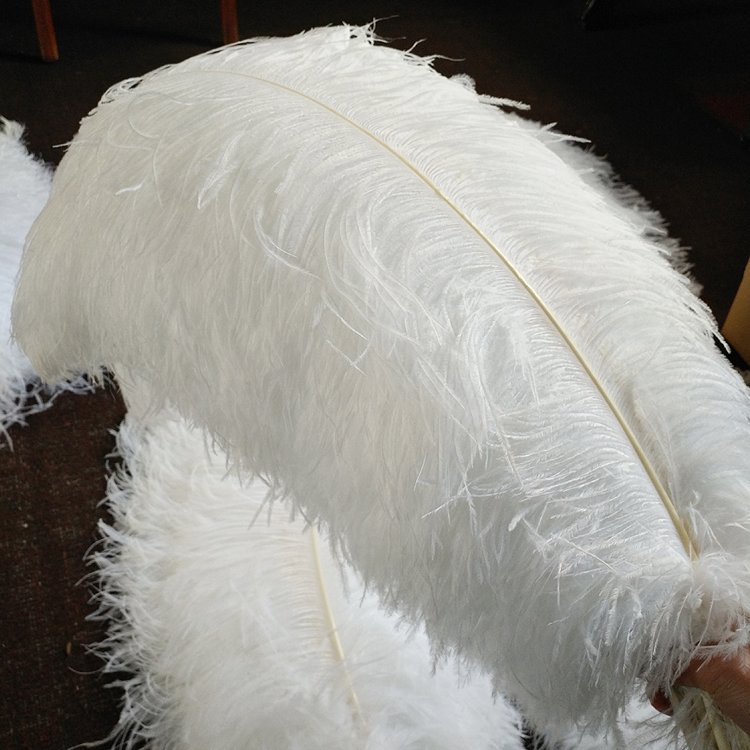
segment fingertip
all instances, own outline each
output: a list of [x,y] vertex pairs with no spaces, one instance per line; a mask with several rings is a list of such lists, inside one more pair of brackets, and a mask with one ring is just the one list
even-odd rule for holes
[[653,708],[662,713],[668,715],[672,715],[672,709],[671,702],[663,692],[659,691],[651,697],[650,702]]

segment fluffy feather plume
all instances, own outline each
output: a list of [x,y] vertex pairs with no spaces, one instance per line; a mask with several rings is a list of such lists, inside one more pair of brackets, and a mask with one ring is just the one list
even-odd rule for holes
[[[144,430],[131,416],[119,430],[118,447],[127,464],[110,482],[107,502],[115,517],[114,527],[102,526],[107,547],[95,555],[100,583],[100,616],[110,621],[110,638],[99,647],[111,673],[127,671],[135,676],[123,684],[126,702],[115,734],[128,749],[144,739],[152,749],[201,750],[355,748],[522,750],[518,713],[500,698],[495,702],[488,677],[461,678],[453,660],[434,669],[426,636],[399,626],[397,618],[382,611],[374,595],[366,593],[353,571],[339,568],[323,539],[314,549],[314,532],[300,521],[292,523],[281,505],[263,509],[268,487],[258,480],[246,486],[227,474],[222,455],[207,455],[202,435],[177,419],[161,418]],[[325,591],[345,659],[342,664],[334,651],[321,591]]]
[[[324,520],[332,537],[387,605],[424,624],[435,647],[446,645],[485,667],[538,725],[578,722],[612,727],[633,693],[665,687],[696,654],[730,653],[748,642],[750,598],[749,499],[750,397],[713,345],[714,322],[672,263],[662,227],[635,206],[623,206],[558,135],[520,122],[458,80],[444,80],[422,59],[374,44],[370,30],[346,27],[316,30],[287,40],[261,40],[205,55],[115,87],[86,121],[58,170],[50,202],[30,234],[14,309],[15,334],[42,377],[52,381],[105,366],[144,379],[156,408],[168,403],[212,435],[243,470],[266,478],[277,495],[291,496],[311,521]],[[674,523],[687,529],[697,555],[690,560]]]
[[[27,357],[10,336],[11,306],[25,239],[29,229],[48,199],[52,180],[52,169],[30,154],[23,143],[24,126],[0,116],[0,435],[11,444],[7,429],[15,424],[24,424],[28,417],[49,407],[58,391],[42,383]],[[83,377],[64,384],[65,389],[81,393],[89,390],[90,386]]]
[[16,423],[23,423],[30,414],[45,408],[45,393],[29,361],[17,345],[10,340],[10,313],[15,281],[21,260],[23,244],[29,229],[48,198],[52,177],[51,170],[29,154],[23,144],[23,128],[20,124],[0,117],[0,431],[7,439],[7,428]]

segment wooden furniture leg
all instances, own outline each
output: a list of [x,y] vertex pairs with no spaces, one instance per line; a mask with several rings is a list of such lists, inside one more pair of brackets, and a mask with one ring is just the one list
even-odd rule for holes
[[222,27],[222,35],[224,44],[229,44],[239,41],[239,36],[236,5],[236,0],[220,0],[221,23]]
[[46,61],[54,61],[58,59],[58,52],[55,34],[49,4],[49,0],[31,0],[39,45],[42,58]]
[[722,335],[743,359],[750,365],[750,263],[748,263],[741,283],[721,331]]

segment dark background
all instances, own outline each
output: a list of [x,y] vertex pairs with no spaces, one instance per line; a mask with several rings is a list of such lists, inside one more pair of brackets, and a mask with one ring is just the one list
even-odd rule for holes
[[[530,103],[530,117],[591,140],[597,153],[607,157],[623,180],[637,188],[668,220],[672,234],[688,246],[703,296],[721,323],[726,315],[750,252],[750,147],[741,135],[750,125],[750,2],[746,0],[597,0],[583,25],[584,2],[557,0],[399,2],[395,0],[259,3],[237,0],[241,37],[291,34],[318,25],[379,21],[378,32],[396,45],[443,56],[435,65],[443,74],[468,73],[482,92]],[[118,688],[107,689],[85,644],[102,639],[101,625],[86,619],[92,610],[83,556],[97,538],[98,503],[105,494],[105,460],[115,444],[111,434],[125,411],[113,388],[88,396],[62,395],[51,409],[10,432],[14,445],[0,450],[0,747],[6,750],[60,750],[104,737],[118,720]],[[55,165],[82,118],[111,84],[209,49],[222,41],[217,0],[50,0],[61,59],[53,64],[40,61],[29,0],[0,0],[0,115],[25,123],[30,150]]]

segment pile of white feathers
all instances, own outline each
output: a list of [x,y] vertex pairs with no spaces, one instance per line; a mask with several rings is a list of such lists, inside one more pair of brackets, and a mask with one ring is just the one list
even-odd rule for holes
[[[616,185],[608,168],[553,131],[518,118],[504,101],[479,96],[465,79],[444,79],[425,60],[378,44],[371,28],[336,27],[226,47],[114,87],[85,121],[58,169],[49,201],[28,236],[13,311],[13,332],[44,382],[56,384],[80,373],[116,372],[131,411],[117,437],[124,468],[111,478],[108,499],[116,523],[102,528],[97,616],[111,618],[110,637],[99,647],[109,671],[129,670],[119,734],[126,747],[146,738],[152,748],[521,748],[520,710],[550,742],[599,747],[664,743],[668,718],[643,727],[645,693],[666,687],[694,656],[733,652],[748,643],[750,596],[750,396],[714,345],[715,323],[684,274],[684,258],[658,218],[632,190]],[[15,128],[6,124],[5,144],[19,141]]]

